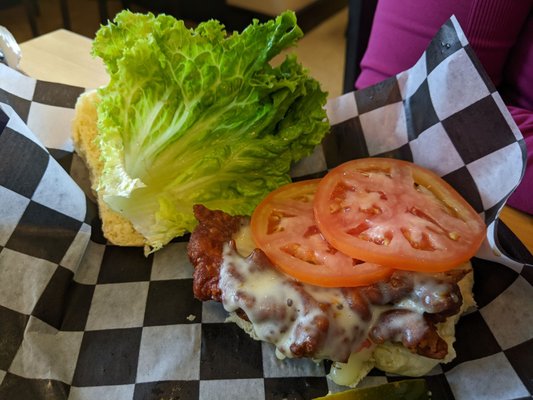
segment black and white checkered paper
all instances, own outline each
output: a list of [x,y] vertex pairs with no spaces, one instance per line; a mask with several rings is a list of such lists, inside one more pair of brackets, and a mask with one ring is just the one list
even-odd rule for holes
[[[111,246],[102,238],[96,207],[89,192],[83,163],[73,152],[70,129],[75,101],[85,89],[31,79],[1,64],[0,69],[0,399],[203,399],[308,399],[341,389],[325,378],[330,363],[301,360],[278,361],[271,346],[254,341],[233,324],[224,323],[226,314],[219,304],[198,302],[192,296],[192,268],[186,257],[186,237],[145,258],[142,249]],[[333,98],[327,105],[333,131],[311,157],[299,163],[292,172],[295,179],[323,175],[325,171],[349,159],[377,155],[410,160],[434,170],[457,189],[490,224],[487,242],[473,262],[475,277],[474,295],[480,308],[462,318],[457,326],[456,361],[435,368],[426,378],[434,399],[529,399],[533,391],[533,271],[531,255],[506,226],[496,220],[499,211],[522,177],[525,159],[525,146],[521,135],[469,45],[453,16],[441,29],[415,67],[370,88]],[[401,379],[374,370],[361,384],[368,385]]]

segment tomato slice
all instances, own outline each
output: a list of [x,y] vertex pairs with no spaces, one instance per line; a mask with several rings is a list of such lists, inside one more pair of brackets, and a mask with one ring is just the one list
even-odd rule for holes
[[317,224],[324,237],[336,248],[352,257],[399,269],[438,272],[450,269],[470,259],[476,252],[484,239],[486,228],[484,222],[471,206],[448,184],[433,172],[409,162],[386,158],[369,158],[349,161],[331,170],[320,182],[314,199],[314,208]]
[[268,257],[277,268],[300,281],[319,286],[332,287],[347,287],[371,284],[387,277],[392,273],[392,269],[372,263],[363,262],[346,255],[334,248],[324,239],[317,226],[314,218],[313,199],[319,180],[308,180],[283,186],[269,194],[254,211],[251,220],[251,232],[256,245],[265,252]]

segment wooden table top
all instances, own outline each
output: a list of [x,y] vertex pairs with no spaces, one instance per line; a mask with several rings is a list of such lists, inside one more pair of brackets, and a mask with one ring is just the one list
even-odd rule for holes
[[19,69],[33,78],[89,88],[94,88],[106,84],[109,79],[102,61],[91,55],[91,39],[64,29],[60,29],[24,42],[20,44],[22,55]]
[[[105,85],[109,79],[101,60],[92,57],[90,53],[91,45],[91,39],[66,30],[61,29],[56,31],[43,35],[20,44],[22,52],[22,58],[19,68],[28,75],[38,79],[91,88]],[[526,246],[531,253],[533,253],[533,217],[506,206],[499,217],[516,235]]]

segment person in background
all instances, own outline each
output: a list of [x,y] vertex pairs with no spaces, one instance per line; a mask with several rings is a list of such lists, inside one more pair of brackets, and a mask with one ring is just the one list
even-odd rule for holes
[[527,164],[524,179],[506,203],[512,207],[533,215],[533,0],[378,0],[367,49],[361,61],[361,72],[355,83],[355,88],[359,89],[372,85],[411,67],[420,57],[441,26],[454,14],[457,18],[475,52],[503,98],[514,120],[525,138],[527,150]]

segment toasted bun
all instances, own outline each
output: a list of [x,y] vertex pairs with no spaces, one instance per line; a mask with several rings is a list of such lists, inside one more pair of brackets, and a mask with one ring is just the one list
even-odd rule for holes
[[118,213],[109,208],[103,200],[102,194],[97,192],[96,188],[103,169],[103,163],[100,157],[100,150],[95,141],[98,132],[97,123],[97,113],[96,108],[99,98],[96,89],[82,94],[78,99],[75,108],[75,115],[72,126],[72,136],[75,150],[85,163],[88,169],[91,183],[91,187],[97,200],[99,212],[102,223],[102,228],[104,236],[111,244],[122,246],[144,246],[145,240],[143,236],[135,230],[131,222]]

